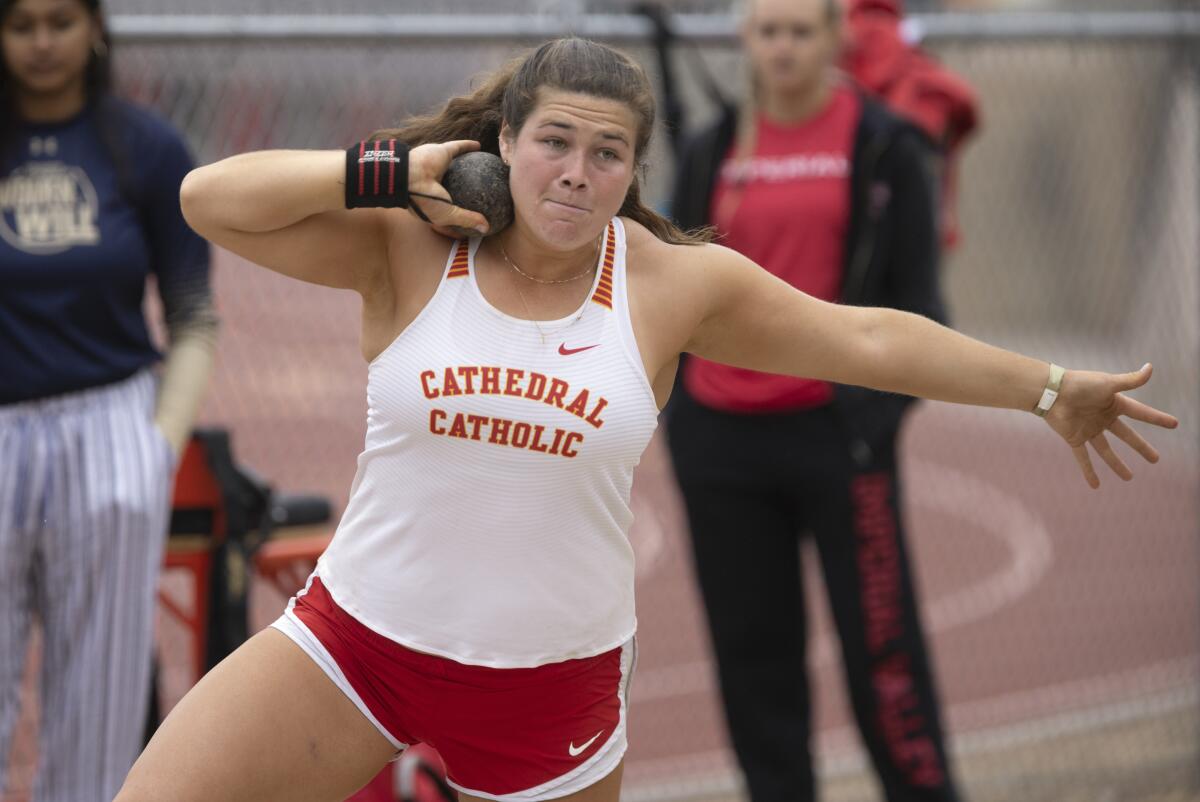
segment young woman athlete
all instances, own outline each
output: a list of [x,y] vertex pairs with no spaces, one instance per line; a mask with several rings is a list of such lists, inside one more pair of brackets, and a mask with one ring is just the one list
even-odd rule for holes
[[[181,189],[185,215],[201,235],[255,262],[297,279],[355,291],[362,297],[362,352],[368,363],[368,432],[346,512],[311,581],[276,625],[258,634],[205,677],[172,712],[129,775],[119,800],[338,800],[366,782],[407,743],[427,742],[439,751],[464,799],[618,799],[635,628],[629,494],[634,466],[654,430],[681,352],[761,370],[825,379],[948,401],[1046,412],[1046,422],[1070,445],[1089,484],[1097,484],[1089,446],[1123,478],[1131,474],[1105,438],[1111,432],[1152,462],[1156,452],[1124,421],[1128,417],[1171,428],[1174,418],[1122,394],[1147,382],[1150,368],[1121,375],[1052,369],[1045,362],[989,346],[906,312],[828,304],[802,294],[731,251],[685,235],[640,204],[637,178],[652,128],[653,102],[646,76],[628,57],[601,44],[568,38],[551,42],[499,72],[470,96],[451,100],[441,113],[344,151],[264,152],[239,155],[192,172]],[[450,226],[485,228],[482,216],[420,196],[446,197],[439,180],[453,156],[482,146],[508,161],[516,221],[494,237],[456,241],[440,233]],[[364,204],[411,204],[434,224],[393,208],[356,208]]]

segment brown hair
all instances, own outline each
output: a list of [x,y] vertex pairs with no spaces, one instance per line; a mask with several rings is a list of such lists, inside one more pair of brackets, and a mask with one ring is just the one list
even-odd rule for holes
[[[370,138],[397,138],[412,147],[424,143],[464,139],[478,140],[482,150],[499,155],[499,137],[502,122],[516,135],[537,105],[539,89],[546,87],[618,101],[627,105],[637,118],[635,157],[638,172],[644,171],[643,157],[651,139],[655,114],[655,103],[648,78],[642,68],[624,53],[590,40],[574,37],[553,40],[514,60],[487,76],[472,94],[451,98],[439,112],[410,118],[400,128],[374,132]],[[712,240],[709,229],[685,232],[641,202],[639,176],[636,172],[618,214],[638,222],[663,241],[673,244],[701,244]]]

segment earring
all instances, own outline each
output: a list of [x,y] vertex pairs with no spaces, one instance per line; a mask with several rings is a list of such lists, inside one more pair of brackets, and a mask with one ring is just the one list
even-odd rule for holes
[[96,39],[93,44],[93,52],[97,58],[103,58],[107,56],[109,51],[107,44],[101,39]]

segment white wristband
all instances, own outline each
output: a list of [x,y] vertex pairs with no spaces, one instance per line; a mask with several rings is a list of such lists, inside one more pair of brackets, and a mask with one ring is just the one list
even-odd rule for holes
[[1051,408],[1057,399],[1065,371],[1061,366],[1051,363],[1049,376],[1047,384],[1039,401],[1032,411],[1040,417],[1044,417]]

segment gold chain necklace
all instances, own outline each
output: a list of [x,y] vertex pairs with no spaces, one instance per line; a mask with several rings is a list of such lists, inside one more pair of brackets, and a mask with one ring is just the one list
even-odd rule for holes
[[[586,275],[592,271],[598,259],[599,252],[600,238],[598,238],[592,262],[583,272],[569,278],[556,280],[544,280],[528,275],[518,267],[508,256],[502,244],[497,239],[497,244],[506,263],[521,276],[533,282],[548,285],[569,283]],[[529,321],[533,323],[544,346],[546,342],[546,334],[541,327],[538,321],[533,315],[521,289],[518,285],[516,288],[518,295]],[[566,329],[582,316],[582,311],[561,328]]]
[[[516,288],[519,298],[526,313],[528,322],[532,323],[537,331],[542,344],[546,345],[546,333],[541,327],[539,322],[533,315],[522,291],[519,286]],[[586,310],[586,305],[583,305],[573,316],[567,323],[556,329],[556,332],[565,330],[571,326],[580,319]]]
[[535,277],[524,272],[513,262],[507,254],[502,243],[496,241],[501,254],[507,264],[522,277],[539,284],[550,285],[569,283],[591,273],[595,268],[599,251],[600,238],[598,238],[593,256],[587,267],[581,272],[571,277],[555,280],[546,280]]

